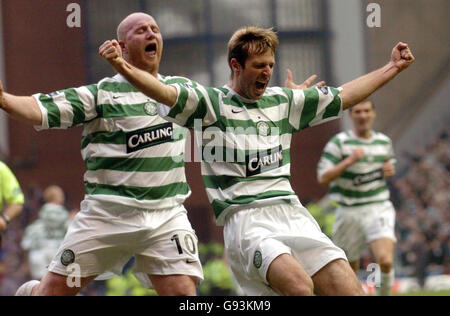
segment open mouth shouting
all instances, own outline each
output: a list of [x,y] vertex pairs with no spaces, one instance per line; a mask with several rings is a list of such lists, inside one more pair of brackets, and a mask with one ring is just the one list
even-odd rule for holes
[[268,82],[266,81],[256,81],[255,84],[255,95],[259,97],[263,95],[265,91],[268,84]]
[[147,56],[152,57],[156,57],[157,53],[157,44],[155,43],[149,43],[145,48],[145,52]]

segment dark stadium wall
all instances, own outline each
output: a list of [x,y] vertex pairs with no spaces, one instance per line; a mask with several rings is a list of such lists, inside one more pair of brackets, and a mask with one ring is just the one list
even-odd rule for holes
[[[61,89],[81,85],[86,83],[83,43],[83,28],[69,28],[65,21],[70,13],[66,11],[68,4],[74,2],[63,0],[41,0],[37,1],[25,0],[14,1],[1,1],[3,16],[4,43],[5,49],[5,74],[7,91],[19,95],[30,95],[37,92],[50,92]],[[69,199],[69,207],[78,207],[83,195],[82,175],[84,168],[80,153],[80,128],[68,131],[36,132],[33,128],[13,120],[9,120],[10,150],[10,158],[9,162],[25,191],[35,187],[43,189],[49,184],[58,184],[64,189]]]
[[[412,67],[403,73],[386,87],[374,94],[373,98],[377,108],[377,119],[375,127],[381,131],[386,132],[393,138],[394,146],[396,138],[400,136],[402,130],[406,130],[421,106],[426,106],[426,98],[437,90],[437,86],[444,82],[448,72],[450,49],[447,41],[450,22],[448,15],[450,4],[448,0],[398,0],[394,1],[386,0],[377,0],[381,7],[381,28],[366,28],[366,41],[368,64],[369,71],[386,63],[390,51],[395,44],[400,41],[408,43],[416,59]],[[366,0],[367,4],[374,1]]]

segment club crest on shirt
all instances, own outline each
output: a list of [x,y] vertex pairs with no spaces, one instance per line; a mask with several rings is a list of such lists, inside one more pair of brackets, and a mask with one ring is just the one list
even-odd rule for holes
[[67,266],[73,263],[74,263],[75,259],[75,255],[73,251],[69,249],[65,249],[67,250],[64,250],[61,256],[61,261],[62,265]]
[[262,266],[262,254],[259,250],[255,251],[253,261],[254,266],[258,269]]
[[149,115],[150,116],[156,116],[158,113],[157,103],[153,101],[149,101],[144,105],[144,109],[145,113]]
[[264,122],[260,122],[256,124],[258,125],[257,126],[258,134],[264,136],[268,136],[270,133],[270,128],[268,123]]

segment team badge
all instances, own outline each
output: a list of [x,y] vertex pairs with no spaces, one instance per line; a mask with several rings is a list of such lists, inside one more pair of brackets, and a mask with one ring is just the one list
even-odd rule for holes
[[268,136],[270,132],[270,128],[268,124],[265,122],[260,122],[256,124],[258,125],[257,126],[258,134],[264,136]]
[[262,263],[262,256],[261,252],[257,250],[258,251],[255,251],[253,262],[254,266],[258,269],[261,267]]
[[69,249],[65,249],[67,250],[64,250],[61,256],[61,263],[65,266],[67,266],[73,263],[74,263],[75,259],[75,255],[73,251]]
[[149,101],[144,106],[144,110],[148,115],[153,116],[157,115],[158,113],[157,104],[155,102]]

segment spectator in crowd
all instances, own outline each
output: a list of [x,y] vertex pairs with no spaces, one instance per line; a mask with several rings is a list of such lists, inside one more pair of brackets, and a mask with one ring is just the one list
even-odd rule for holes
[[396,230],[399,241],[398,254],[402,266],[412,269],[412,274],[419,279],[419,283],[424,284],[424,280],[427,275],[449,272],[449,248],[450,216],[448,208],[450,198],[449,191],[449,185],[450,149],[448,137],[450,126],[434,141],[425,147],[418,148],[415,154],[408,157],[409,161],[408,168],[399,174],[393,185],[394,202],[397,210],[398,224]]

